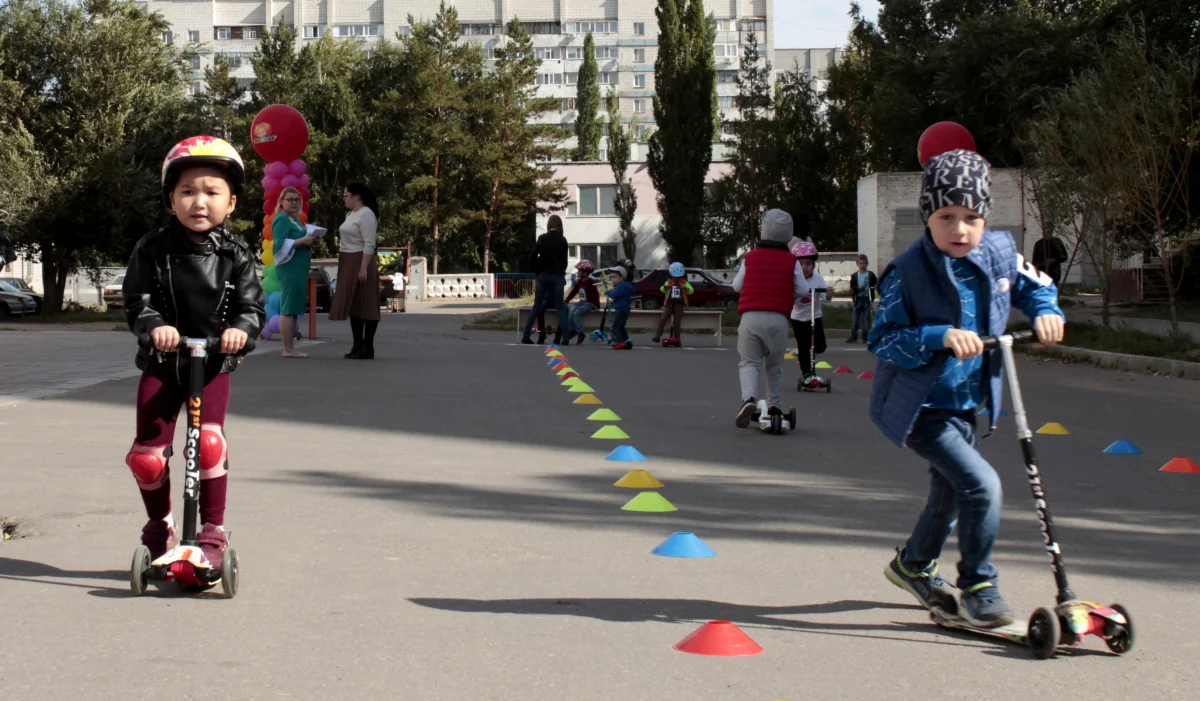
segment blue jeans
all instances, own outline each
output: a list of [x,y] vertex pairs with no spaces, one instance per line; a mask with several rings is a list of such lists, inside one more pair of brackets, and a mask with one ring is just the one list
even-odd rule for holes
[[622,344],[630,339],[625,327],[630,313],[630,309],[618,309],[613,311],[613,317],[611,327],[613,339],[616,344]]
[[584,301],[571,305],[570,311],[568,319],[568,324],[564,327],[565,331],[564,335],[584,333],[583,314],[597,308],[589,302]]
[[869,297],[859,297],[855,299],[852,317],[852,328],[850,334],[850,339],[857,339],[859,334],[859,329],[862,328],[862,335],[865,340],[870,331],[867,321],[871,306]]
[[960,552],[957,587],[964,589],[984,581],[994,581],[999,574],[989,560],[998,535],[1002,504],[1002,486],[996,470],[978,453],[974,411],[923,409],[907,441],[907,446],[930,463],[931,487],[927,503],[901,555],[902,562],[908,571],[919,571],[938,558],[957,521]]
[[567,309],[564,302],[565,280],[565,275],[557,275],[542,273],[537,276],[535,287],[535,301],[523,331],[522,339],[529,339],[532,331],[533,324],[544,309],[553,304],[557,313],[560,331],[566,327],[567,321]]

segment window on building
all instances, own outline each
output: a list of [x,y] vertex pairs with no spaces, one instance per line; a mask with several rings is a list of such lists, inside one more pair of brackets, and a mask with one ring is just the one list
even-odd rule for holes
[[595,58],[599,60],[614,59],[614,60],[619,58],[619,51],[617,46],[595,46]]
[[608,161],[608,149],[605,147],[598,147],[598,157],[600,161]]
[[219,27],[215,28],[217,40],[228,40],[232,38],[232,28],[228,27]]
[[732,108],[735,106],[734,102],[735,98],[732,96],[718,96],[718,107],[723,108]]
[[734,31],[736,20],[731,18],[723,18],[721,19],[716,19],[716,31]]
[[259,29],[255,28],[248,27],[243,29],[243,39],[258,39],[258,30]]
[[382,28],[382,24],[358,24],[354,25],[335,25],[333,34],[337,37],[353,37],[380,36]]
[[562,32],[560,23],[555,22],[534,22],[530,23],[523,23],[522,26],[529,34],[561,34]]
[[402,26],[397,29],[397,36],[406,38],[411,36],[411,26]]
[[738,55],[738,46],[735,44],[715,44],[713,48],[714,50],[714,57],[719,58],[736,58]]
[[579,198],[576,204],[576,214],[580,216],[604,216],[615,215],[615,205],[616,187],[611,185],[588,185],[578,187]]
[[200,70],[201,66],[200,56],[193,56],[189,58],[189,65],[192,70]]
[[635,74],[634,77],[634,88],[646,88],[646,74]]
[[233,70],[240,68],[243,62],[243,58],[242,54],[236,53],[224,53],[223,55],[228,62],[229,68]]
[[540,60],[557,60],[561,59],[562,55],[561,49],[557,47],[536,47],[534,50],[536,57]]
[[319,25],[307,25],[303,27],[303,37],[307,39],[316,39],[325,35],[327,27]]
[[646,63],[646,54],[645,49],[639,48],[634,49],[634,63]]
[[738,71],[717,71],[717,77],[718,83],[731,84],[737,83],[738,79]]
[[164,43],[169,44],[173,43],[173,33],[170,31],[166,31],[161,34],[161,39]]
[[564,74],[564,84],[569,85],[576,85],[578,82],[578,72],[569,72]]
[[634,31],[634,35],[639,36],[645,36],[645,23],[641,22],[634,22],[633,25]]
[[195,44],[200,42],[200,30],[188,30],[188,42]]
[[583,60],[583,51],[582,47],[565,47],[564,52],[565,59],[570,60]]
[[203,93],[203,86],[202,82],[198,81],[192,81],[189,86],[189,95],[195,96]]
[[646,110],[646,100],[642,99],[634,99],[633,101],[634,107],[633,111],[637,114],[644,114]]
[[560,98],[560,111],[564,112],[571,111],[575,109],[575,98]]
[[597,72],[597,84],[602,85],[616,85],[618,81],[618,73],[610,71]]
[[539,73],[536,78],[535,83],[537,85],[559,85],[563,84],[563,74],[559,73],[543,74]]
[[587,22],[566,22],[563,26],[563,32],[569,34],[585,34],[589,32],[593,34],[612,33],[617,33],[617,21],[589,21]]
[[643,141],[646,136],[646,132],[647,128],[646,125],[637,125],[635,129],[635,138],[639,141]]
[[460,35],[466,36],[489,35],[498,35],[504,33],[503,26],[498,24],[462,24],[460,27]]
[[591,261],[597,268],[603,268],[615,266],[618,260],[617,256],[618,250],[617,245],[597,244],[585,244],[576,246],[568,246],[569,258]]
[[766,23],[765,19],[751,19],[749,20],[741,20],[740,25],[740,30],[744,32],[766,32]]

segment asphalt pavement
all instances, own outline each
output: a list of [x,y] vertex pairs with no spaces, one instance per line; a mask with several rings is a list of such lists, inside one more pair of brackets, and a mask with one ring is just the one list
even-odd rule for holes
[[[800,414],[799,430],[781,437],[732,425],[739,401],[735,344],[685,336],[685,349],[650,348],[645,334],[628,353],[591,345],[562,348],[570,364],[619,418],[628,440],[592,439],[599,426],[549,368],[542,348],[517,345],[512,333],[463,331],[456,305],[414,305],[413,312],[383,316],[373,361],[346,361],[348,327],[321,320],[320,334],[336,340],[307,345],[307,360],[282,359],[269,343],[237,371],[226,429],[231,446],[228,524],[241,561],[241,591],[231,600],[155,587],[144,599],[129,596],[128,567],[145,515],[124,459],[132,439],[136,377],[108,379],[93,370],[132,370],[133,336],[115,333],[89,346],[102,356],[75,374],[98,381],[34,399],[39,390],[71,383],[71,372],[6,386],[0,408],[0,517],[17,517],[28,536],[0,543],[0,697],[317,699],[738,700],[967,698],[978,699],[1194,699],[1200,686],[1193,630],[1200,629],[1200,476],[1157,471],[1173,456],[1199,457],[1197,383],[1027,358],[1018,361],[1031,423],[1061,422],[1071,435],[1036,437],[1044,478],[1074,589],[1085,599],[1126,604],[1136,624],[1135,649],[1117,658],[1098,640],[1040,663],[1015,644],[935,628],[910,596],[885,581],[881,571],[914,522],[927,490],[926,469],[914,455],[887,442],[866,417],[872,356],[833,337],[824,359],[855,372],[835,375],[831,394],[798,394],[796,362],[789,363],[787,400]],[[981,449],[1003,475],[1006,509],[996,556],[1002,591],[1020,615],[1054,603],[1054,591],[1010,418]],[[765,649],[762,655],[735,658],[688,655],[671,647],[708,620],[731,620]],[[630,468],[649,469],[678,511],[646,515],[620,509],[637,492],[612,485]],[[60,333],[17,344],[0,332],[0,365],[25,364],[71,341]],[[656,557],[649,551],[676,531],[694,532],[718,554],[705,560]],[[603,459],[617,445],[633,445],[649,459],[636,465]],[[1119,438],[1138,445],[1141,455],[1106,455],[1102,449]],[[956,553],[953,539],[941,562],[952,577]]]

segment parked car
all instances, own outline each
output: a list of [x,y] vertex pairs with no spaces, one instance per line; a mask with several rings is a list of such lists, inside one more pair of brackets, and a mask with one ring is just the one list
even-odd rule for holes
[[22,292],[17,288],[7,283],[0,283],[0,319],[12,315],[31,315],[37,313],[37,305],[32,295]]
[[[739,295],[732,287],[717,280],[700,268],[686,268],[687,278],[695,290],[689,301],[692,306],[721,306],[727,309],[736,309]],[[663,268],[648,272],[641,280],[634,284],[635,289],[634,308],[654,310],[662,307],[662,294],[659,290],[669,276],[667,269]]]
[[4,277],[0,279],[0,283],[6,284],[16,289],[16,291],[32,296],[35,302],[36,308],[36,314],[41,315],[43,299],[43,295],[36,293],[23,278],[11,277]]
[[104,303],[109,307],[123,307],[123,301],[122,286],[125,275],[120,275],[111,283],[102,288],[102,294]]

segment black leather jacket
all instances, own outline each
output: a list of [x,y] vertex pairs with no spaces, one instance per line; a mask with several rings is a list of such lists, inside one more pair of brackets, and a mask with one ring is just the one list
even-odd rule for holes
[[[148,333],[159,326],[174,326],[183,337],[219,337],[226,328],[243,330],[252,338],[257,336],[265,323],[265,297],[255,270],[255,263],[247,243],[218,226],[207,233],[207,240],[198,244],[191,240],[186,229],[173,216],[169,224],[147,234],[136,244],[127,269],[122,289],[127,323],[134,334]],[[179,354],[139,349],[135,365],[141,370],[184,377]],[[206,370],[209,377],[221,372],[233,372],[241,358],[212,353]]]

